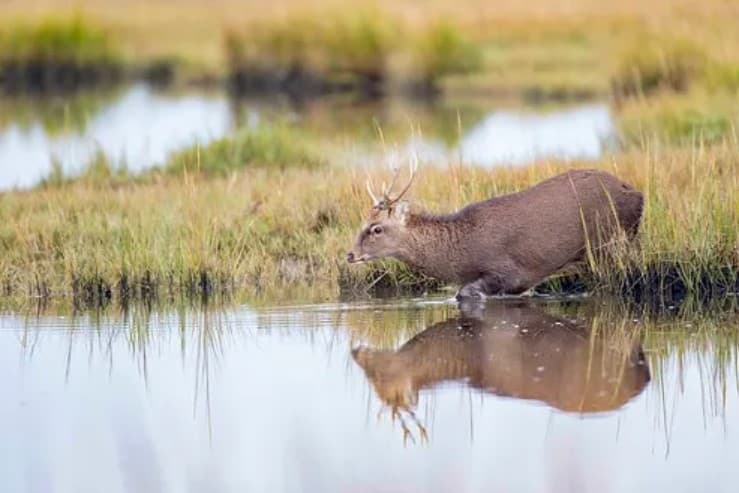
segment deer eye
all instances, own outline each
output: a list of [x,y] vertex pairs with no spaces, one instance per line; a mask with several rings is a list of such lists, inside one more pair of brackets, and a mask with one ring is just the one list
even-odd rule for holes
[[375,225],[370,230],[372,234],[377,235],[382,234],[383,232],[383,227],[379,225]]

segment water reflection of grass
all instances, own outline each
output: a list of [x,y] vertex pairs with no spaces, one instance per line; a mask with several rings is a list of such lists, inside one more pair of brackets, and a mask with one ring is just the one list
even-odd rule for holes
[[48,134],[53,136],[83,132],[91,119],[120,95],[120,89],[105,89],[107,90],[79,91],[60,95],[32,96],[27,94],[10,97],[0,97],[0,131],[4,131],[10,126],[17,126],[24,131],[28,131],[35,125],[39,125]]
[[[227,347],[237,337],[229,313],[217,306],[195,306],[185,305],[156,307],[148,304],[132,304],[120,310],[112,309],[79,312],[67,306],[59,306],[34,309],[25,318],[19,343],[27,364],[32,364],[35,354],[44,343],[45,338],[51,333],[45,325],[51,319],[42,319],[39,331],[37,317],[43,317],[48,313],[66,314],[65,318],[52,321],[54,328],[63,328],[66,350],[64,374],[66,382],[75,377],[74,369],[82,359],[91,363],[96,360],[108,367],[108,372],[112,374],[116,365],[126,364],[121,360],[133,361],[145,386],[149,383],[152,361],[160,358],[170,349],[178,349],[183,367],[193,379],[193,413],[204,412],[211,432],[211,410],[212,380],[217,373],[220,359]],[[19,305],[13,310],[24,310]]]
[[404,143],[409,139],[420,137],[433,142],[438,141],[448,148],[453,148],[465,132],[473,128],[487,115],[494,111],[515,107],[520,101],[512,101],[483,97],[454,97],[437,99],[393,97],[377,99],[360,99],[352,96],[336,95],[295,102],[277,98],[264,98],[242,97],[231,100],[233,117],[239,126],[252,126],[258,114],[259,126],[285,125],[288,114],[291,128],[306,139],[320,143],[323,154],[330,156],[343,153],[347,149],[356,154],[374,154],[378,149],[378,135],[380,131],[388,143]]
[[[376,349],[395,349],[428,329],[455,321],[460,315],[455,306],[436,299],[425,302],[402,300],[386,303],[304,306],[233,312],[229,306],[155,306],[135,304],[122,311],[112,308],[102,311],[77,313],[62,322],[67,349],[67,378],[73,378],[72,363],[82,360],[107,362],[111,371],[124,360],[134,360],[144,384],[150,377],[151,362],[174,350],[179,351],[184,367],[193,380],[194,412],[205,412],[211,418],[210,395],[218,384],[219,360],[229,357],[231,348],[255,336],[305,342],[328,355],[349,353],[350,348],[359,345]],[[671,313],[653,313],[600,300],[535,303],[532,308],[543,323],[560,323],[566,326],[521,326],[528,331],[535,327],[534,339],[544,337],[547,330],[576,331],[571,342],[582,339],[574,349],[566,344],[560,349],[574,351],[566,360],[580,359],[581,365],[573,367],[588,372],[608,371],[611,376],[626,378],[626,362],[633,361],[635,347],[644,349],[651,381],[647,385],[649,398],[646,403],[655,431],[663,435],[669,450],[675,407],[681,401],[700,402],[706,419],[723,416],[728,395],[739,391],[739,337],[735,329],[739,319],[736,303],[717,307],[684,307]],[[48,332],[37,329],[36,317],[55,312],[58,308],[31,312],[25,320],[20,343],[28,362],[32,363],[35,352],[43,350]],[[434,409],[433,390],[425,389],[419,405],[418,423],[433,437]],[[445,363],[431,351],[432,360],[416,362],[443,371]],[[688,376],[700,380],[700,393],[682,386]],[[410,415],[406,415],[404,424],[414,433]],[[560,383],[576,381],[577,375],[568,375]],[[536,350],[554,351],[554,347],[531,347]],[[563,343],[570,339],[555,338],[555,342]],[[633,380],[624,380],[623,385],[633,385]],[[457,357],[447,351],[446,357]],[[623,383],[615,382],[615,390]],[[547,370],[558,371],[555,365]],[[524,354],[511,356],[515,360]]]

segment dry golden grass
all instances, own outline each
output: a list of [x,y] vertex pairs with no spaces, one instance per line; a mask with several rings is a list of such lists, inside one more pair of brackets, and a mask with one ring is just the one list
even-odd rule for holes
[[[642,34],[668,34],[693,41],[722,62],[737,64],[739,60],[739,31],[735,27],[739,21],[739,8],[735,2],[720,0],[671,0],[611,2],[580,0],[565,2],[538,0],[531,2],[465,0],[458,2],[403,0],[364,0],[353,4],[352,11],[359,10],[382,12],[410,28],[425,26],[443,19],[459,26],[463,31],[484,44],[489,76],[477,82],[482,86],[499,85],[542,85],[551,90],[560,90],[564,87],[602,91],[608,88],[608,77],[617,61],[611,59]],[[290,16],[323,18],[333,13],[346,12],[346,4],[337,0],[313,1],[282,0],[265,4],[257,1],[218,0],[211,2],[190,0],[117,2],[112,0],[81,0],[73,2],[58,0],[10,0],[5,2],[0,20],[0,27],[29,21],[81,12],[109,27],[127,55],[134,59],[179,58],[205,71],[222,72],[226,63],[222,36],[227,29],[238,31],[255,22],[265,23]]]
[[[315,299],[334,299],[342,289],[361,292],[376,284],[410,288],[424,282],[394,261],[351,269],[343,260],[369,206],[362,170],[325,167],[311,170],[250,168],[217,178],[194,175],[155,175],[135,184],[82,181],[58,187],[4,194],[0,200],[0,281],[6,293],[49,296],[63,294],[91,300],[113,296],[143,296],[242,290],[250,295],[283,298],[296,291]],[[487,170],[461,166],[425,167],[412,191],[413,198],[433,211],[452,211],[469,202],[527,187],[562,170],[580,166],[595,166],[612,172],[645,192],[646,206],[639,251],[630,251],[622,264],[606,264],[590,273],[591,286],[622,291],[625,271],[648,279],[663,266],[668,266],[690,292],[700,293],[706,286],[735,284],[739,255],[739,148],[735,140],[708,147],[664,148],[658,144],[594,163],[541,163],[524,168]]]

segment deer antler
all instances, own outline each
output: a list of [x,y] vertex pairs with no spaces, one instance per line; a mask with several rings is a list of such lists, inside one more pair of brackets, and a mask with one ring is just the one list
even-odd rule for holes
[[401,429],[403,433],[403,442],[405,446],[409,438],[413,445],[417,444],[416,437],[405,419],[402,412],[405,411],[418,429],[419,437],[421,443],[428,443],[428,434],[426,429],[410,408],[404,407],[393,406],[391,410],[391,418],[394,422],[397,417],[400,423]]
[[369,178],[366,183],[367,190],[373,201],[373,207],[379,210],[388,210],[404,196],[410,188],[415,177],[418,167],[418,156],[414,150],[409,161],[409,178],[407,183],[398,195],[393,198],[391,194],[399,176],[400,170],[397,166],[393,168],[393,176],[388,187],[383,182],[382,191],[382,196],[379,200],[373,191]]
[[371,197],[373,202],[373,206],[375,206],[379,205],[381,201],[377,198],[372,189],[371,182],[369,178],[366,181],[366,187],[367,191]]

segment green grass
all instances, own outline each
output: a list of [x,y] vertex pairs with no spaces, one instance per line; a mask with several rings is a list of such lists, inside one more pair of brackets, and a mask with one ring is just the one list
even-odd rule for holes
[[117,76],[122,64],[119,53],[109,33],[103,28],[80,16],[68,18],[51,18],[32,24],[20,24],[0,31],[0,79],[6,87],[22,89],[41,89],[95,82],[105,79],[113,79]]
[[369,91],[385,90],[390,78],[419,78],[426,84],[435,84],[440,78],[455,74],[476,72],[482,68],[482,53],[478,45],[465,36],[461,28],[449,22],[438,22],[413,30],[394,17],[382,11],[361,9],[357,12],[299,13],[239,30],[232,29],[227,33],[224,45],[232,81],[241,89],[260,89],[275,87],[296,90],[358,89]]
[[439,21],[420,33],[414,49],[415,65],[420,76],[428,85],[437,85],[440,79],[452,75],[468,74],[480,71],[483,67],[483,52],[481,46],[469,39],[459,27],[447,21]]
[[397,39],[400,33],[398,22],[379,11],[372,11],[345,15],[337,17],[333,24],[328,26],[325,30],[327,54],[333,68],[339,72],[347,72],[366,82],[382,83],[387,76],[389,59],[391,55],[391,50],[397,49]]
[[196,145],[178,152],[171,156],[164,168],[165,172],[179,174],[186,172],[225,176],[245,167],[263,167],[284,168],[291,167],[314,168],[324,165],[325,161],[314,144],[287,125],[261,125],[255,128],[242,129],[234,135],[222,138],[203,146]]
[[397,30],[394,26],[394,21],[381,13],[360,11],[356,13],[325,13],[319,16],[301,13],[268,22],[254,23],[243,29],[232,29],[227,32],[224,45],[230,78],[238,89],[285,89],[295,91],[325,91],[329,87],[352,87],[381,84],[386,78],[392,40]]
[[[8,294],[71,295],[80,298],[174,295],[228,291],[281,299],[297,291],[322,299],[388,290],[420,291],[440,287],[434,280],[422,278],[401,263],[390,261],[357,267],[350,266],[343,260],[370,206],[361,171],[333,166],[306,167],[213,165],[213,173],[195,173],[194,162],[187,158],[188,172],[155,172],[135,181],[76,180],[65,185],[4,194],[0,200],[0,215],[6,219],[0,226],[0,284]],[[580,166],[594,166],[611,171],[645,192],[646,208],[640,239],[641,246],[582,271],[585,284],[592,289],[627,297],[660,293],[660,283],[679,284],[686,294],[704,295],[714,289],[725,289],[735,283],[739,261],[739,182],[739,148],[734,140],[713,145],[671,149],[652,142],[647,150],[635,149],[595,163],[542,163],[522,169],[503,168],[490,171],[469,167],[424,168],[411,195],[434,212],[452,211],[474,200],[523,188],[565,169]]]
[[21,25],[10,31],[2,32],[2,49],[0,56],[3,60],[36,61],[65,61],[79,63],[96,63],[102,61],[112,61],[116,59],[114,45],[108,33],[103,29],[80,16],[68,19],[49,19],[30,26],[26,25]]
[[[77,37],[115,45],[114,51],[138,66],[170,61],[197,80],[211,80],[234,72],[234,67],[279,74],[295,69],[308,71],[307,75],[326,76],[335,56],[343,70],[366,74],[419,78],[421,68],[426,65],[426,74],[436,75],[477,65],[478,51],[483,65],[474,74],[445,76],[457,88],[503,92],[524,92],[535,97],[575,98],[608,93],[612,78],[636,91],[634,75],[656,86],[690,84],[697,68],[699,83],[736,90],[739,59],[736,13],[729,3],[721,0],[671,2],[667,0],[597,5],[590,1],[571,1],[566,9],[545,0],[493,6],[479,0],[424,4],[403,0],[358,1],[350,6],[331,1],[310,5],[294,0],[264,6],[223,0],[212,2],[146,2],[139,0],[123,3],[82,0],[71,4],[54,0],[36,0],[31,10],[20,0],[8,0],[0,18],[0,31],[11,32],[19,26],[37,26],[41,19],[58,19],[47,23],[60,24],[81,15],[89,35]],[[695,63],[704,53],[707,67],[694,67]],[[233,33],[225,50],[223,41],[226,31]],[[26,41],[27,46],[58,46]],[[430,52],[415,44],[438,48]],[[440,30],[439,19],[450,28]],[[448,53],[462,53],[449,59]],[[607,61],[620,58],[611,66]]]
[[700,45],[688,39],[652,36],[641,36],[631,44],[624,47],[618,57],[618,63],[612,78],[613,90],[622,95],[631,95],[648,94],[659,90],[686,91],[693,82],[704,74],[708,63],[708,56]]
[[739,103],[734,96],[725,93],[711,94],[694,91],[685,95],[663,94],[631,101],[623,105],[619,110],[618,121],[623,142],[627,145],[638,145],[648,140],[657,140],[665,144],[676,146],[689,147],[700,144],[710,144],[736,140],[739,121]]
[[328,162],[318,151],[317,145],[286,124],[274,125],[263,124],[253,128],[245,128],[232,135],[218,139],[205,145],[196,144],[172,154],[163,166],[137,175],[129,173],[126,162],[113,162],[102,151],[98,151],[79,173],[65,172],[59,162],[52,162],[51,172],[39,183],[39,188],[66,187],[83,184],[90,186],[111,187],[151,183],[162,179],[162,174],[180,177],[198,176],[202,178],[219,177],[229,177],[246,168],[269,168],[278,170],[293,167],[312,169],[325,166]]

